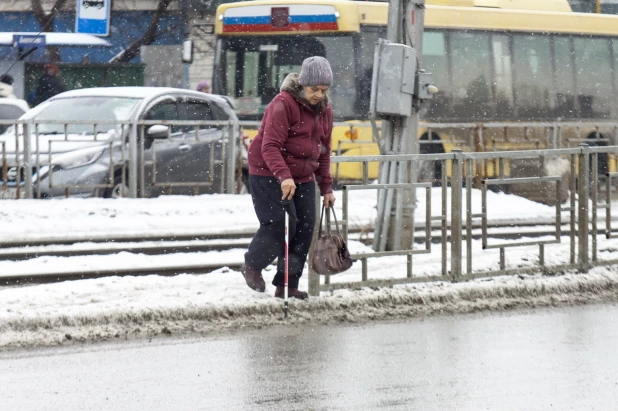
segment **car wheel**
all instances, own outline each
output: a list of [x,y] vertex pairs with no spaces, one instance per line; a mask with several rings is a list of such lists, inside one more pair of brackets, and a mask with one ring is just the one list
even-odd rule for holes
[[123,184],[121,175],[115,175],[113,187],[105,189],[104,198],[123,198],[128,197],[129,192],[129,188],[125,179],[125,183]]

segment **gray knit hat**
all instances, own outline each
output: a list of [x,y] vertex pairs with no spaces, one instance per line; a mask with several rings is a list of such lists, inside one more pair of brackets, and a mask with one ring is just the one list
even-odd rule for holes
[[302,86],[314,86],[323,85],[330,86],[333,81],[333,74],[329,62],[324,57],[318,56],[313,56],[304,60],[302,66],[298,79],[299,84]]

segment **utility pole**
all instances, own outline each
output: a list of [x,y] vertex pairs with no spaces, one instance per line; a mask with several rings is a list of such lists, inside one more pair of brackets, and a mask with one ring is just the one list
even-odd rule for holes
[[189,65],[193,59],[193,44],[190,38],[191,29],[191,25],[189,9],[189,0],[181,0],[179,4],[183,26],[183,40],[182,55],[181,59],[184,66],[184,87],[188,89],[190,85],[189,72]]
[[[380,40],[376,47],[370,109],[375,134],[377,134],[375,123],[378,119],[382,119],[382,134],[379,138],[381,154],[419,154],[418,132],[419,112],[422,101],[429,98],[438,90],[431,83],[431,74],[421,70],[422,43],[424,23],[425,0],[391,0],[389,4],[387,38]],[[412,249],[414,234],[414,213],[416,206],[416,190],[390,189],[380,189],[378,196],[378,218],[375,231],[373,247],[376,251],[408,249]],[[381,163],[379,184],[409,183],[417,181],[417,163],[403,162],[395,164]]]

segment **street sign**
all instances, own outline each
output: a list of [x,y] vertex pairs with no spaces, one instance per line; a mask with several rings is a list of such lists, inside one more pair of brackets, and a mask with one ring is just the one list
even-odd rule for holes
[[38,35],[34,34],[32,35],[14,34],[13,37],[13,42],[14,46],[19,47],[45,47],[46,43],[45,35]]
[[101,36],[109,36],[110,20],[111,0],[77,0],[76,25],[75,32]]

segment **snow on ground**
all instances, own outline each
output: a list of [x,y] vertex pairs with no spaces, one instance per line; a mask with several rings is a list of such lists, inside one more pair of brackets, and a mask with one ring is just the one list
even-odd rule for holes
[[[85,240],[91,237],[103,237],[112,235],[177,234],[220,234],[257,229],[258,225],[249,195],[202,195],[198,196],[164,196],[153,199],[120,199],[111,201],[106,199],[85,199],[73,198],[67,199],[2,201],[0,212],[2,227],[0,234],[0,244],[18,240],[42,238],[57,238],[65,235],[80,236]],[[517,196],[488,192],[489,221],[534,221],[540,219],[554,219],[555,208],[536,203]],[[364,226],[373,224],[376,217],[377,190],[350,191],[350,225]],[[441,188],[432,188],[432,215],[439,215],[441,211]],[[425,215],[425,189],[419,189],[416,217],[421,220]],[[481,190],[473,190],[473,213],[481,213]],[[337,192],[337,216],[341,216],[341,192]],[[450,188],[446,194],[450,205]]]
[[0,290],[0,350],[37,346],[63,345],[115,339],[149,338],[170,335],[196,335],[215,334],[227,330],[287,324],[309,324],[349,322],[397,318],[444,313],[463,313],[484,310],[502,311],[506,309],[564,305],[618,300],[618,272],[612,267],[594,268],[589,274],[569,274],[553,277],[534,275],[505,276],[460,283],[439,282],[402,285],[389,288],[367,288],[329,292],[305,301],[291,301],[289,319],[282,321],[282,301],[272,297],[273,287],[268,285],[265,293],[255,293],[244,285],[239,273],[224,269],[207,275],[181,275],[173,277],[150,276],[138,277],[112,277]]
[[[246,286],[240,273],[226,268],[204,275],[183,275],[164,277],[158,275],[115,277],[16,287],[0,287],[0,348],[91,341],[123,336],[140,337],[171,333],[214,332],[222,328],[266,325],[280,323],[281,301],[273,298],[274,287],[269,284],[275,269],[270,267],[264,272],[267,285],[266,293],[256,293]],[[499,277],[456,284],[445,282],[412,284],[379,289],[343,290],[327,292],[306,302],[293,302],[290,322],[335,321],[415,315],[424,313],[467,311],[527,305],[551,305],[555,303],[570,303],[598,298],[615,299],[618,294],[618,271],[610,267],[593,269],[589,274],[569,274],[556,277],[544,277],[539,275]],[[3,201],[0,216],[3,222],[0,238],[5,242],[31,235],[53,236],[59,233],[108,234],[167,232],[180,233],[187,232],[216,233],[256,229],[257,225],[249,196],[206,195],[194,197],[165,197],[149,200],[89,200],[77,199],[42,201]],[[154,267],[158,265],[214,263],[229,264],[242,262],[245,250],[241,248],[219,252],[191,253],[151,256],[121,252],[105,256],[41,257],[25,261],[0,261],[0,273],[27,273],[86,270],[96,268]],[[554,218],[555,209],[511,195],[488,193],[490,221],[531,221]],[[369,260],[369,279],[402,278],[406,276],[406,257],[384,257]],[[363,225],[370,224],[375,215],[375,192],[352,192],[351,221]],[[420,277],[441,275],[441,248],[434,243],[430,254],[422,254],[414,256],[414,275]],[[533,267],[538,263],[538,247],[507,248],[506,257],[507,269]],[[472,241],[474,272],[499,269],[499,250],[482,250],[480,241]],[[568,238],[563,237],[563,243],[545,246],[546,265],[565,264],[570,260]],[[611,260],[617,258],[618,240],[598,236],[599,260]],[[331,277],[331,283],[361,281],[361,262],[356,262],[348,272]],[[432,189],[432,214],[437,215],[440,209],[440,189]],[[352,240],[349,245],[352,253],[371,251],[368,247]],[[473,194],[474,213],[480,212],[480,191]],[[300,289],[307,289],[307,275],[301,279]],[[418,219],[425,214],[422,206],[417,209]],[[424,205],[424,194],[420,191],[419,203]]]

